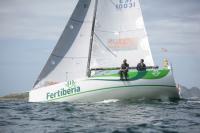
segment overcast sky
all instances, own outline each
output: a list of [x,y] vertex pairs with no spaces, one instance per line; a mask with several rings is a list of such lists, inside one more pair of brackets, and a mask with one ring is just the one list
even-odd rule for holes
[[[27,91],[31,89],[35,81],[62,32],[77,2],[77,0],[4,0],[0,0],[0,95],[19,92]],[[163,57],[168,57],[173,65],[176,82],[189,87],[195,86],[200,87],[200,74],[198,74],[198,68],[200,68],[200,0],[140,0],[146,27],[152,51],[156,64],[160,65]],[[166,53],[162,53],[161,48],[165,48],[169,51]]]

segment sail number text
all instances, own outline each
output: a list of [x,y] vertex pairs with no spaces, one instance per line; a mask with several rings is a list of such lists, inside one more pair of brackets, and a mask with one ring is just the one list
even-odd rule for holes
[[120,3],[116,4],[116,8],[118,9],[129,8],[135,7],[135,0],[119,0],[119,2]]

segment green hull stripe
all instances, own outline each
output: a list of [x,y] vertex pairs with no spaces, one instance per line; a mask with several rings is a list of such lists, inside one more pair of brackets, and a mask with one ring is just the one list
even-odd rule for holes
[[128,86],[120,86],[112,87],[102,88],[94,90],[87,91],[74,94],[61,97],[50,100],[48,100],[48,102],[60,99],[67,97],[70,97],[76,95],[87,93],[92,92],[105,90],[109,90],[121,88],[136,87],[175,87],[177,86],[163,85],[132,85]]
[[[156,71],[151,70],[140,72],[136,71],[132,71],[128,72],[128,77],[129,81],[132,81],[142,79],[152,80],[156,79],[160,79],[166,76],[167,76],[170,71],[169,69],[164,69]],[[101,79],[99,80],[113,81],[117,81],[120,79],[106,79],[110,77],[115,78],[120,78],[120,75],[118,74],[106,74],[104,75],[96,76],[92,76],[90,80],[97,80]]]

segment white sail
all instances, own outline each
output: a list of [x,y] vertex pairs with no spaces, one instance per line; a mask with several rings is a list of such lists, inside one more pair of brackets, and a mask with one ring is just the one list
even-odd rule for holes
[[147,35],[145,28],[142,14],[139,2],[139,0],[98,0],[98,4],[94,34],[91,62],[90,68],[103,67],[117,67],[121,64],[123,59],[127,59],[130,66],[136,66],[140,59],[145,59],[145,64],[149,66],[153,66],[154,64],[151,53]]
[[42,86],[56,83],[71,79],[75,79],[83,77],[86,75],[86,71],[89,49],[92,28],[93,18],[95,11],[95,1],[91,0],[79,0],[79,1],[72,14],[58,42],[50,56],[45,66],[39,76],[33,88],[37,88]]

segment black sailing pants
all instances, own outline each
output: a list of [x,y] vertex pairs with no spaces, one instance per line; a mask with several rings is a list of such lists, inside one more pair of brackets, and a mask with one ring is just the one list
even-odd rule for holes
[[123,80],[123,76],[124,77],[126,81],[128,78],[128,71],[126,70],[120,70],[119,72],[120,76],[120,80]]

